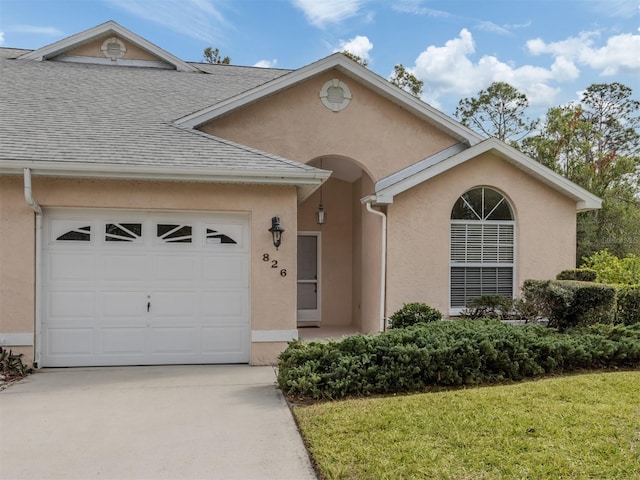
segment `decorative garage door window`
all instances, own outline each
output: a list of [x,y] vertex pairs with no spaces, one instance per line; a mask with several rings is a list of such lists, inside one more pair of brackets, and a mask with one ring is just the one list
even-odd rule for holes
[[470,300],[481,295],[499,295],[513,297],[514,245],[514,232],[515,224],[511,207],[502,194],[490,188],[480,187],[471,190],[462,195],[454,205],[451,215],[450,238],[451,249],[450,258],[451,279],[450,304],[452,314],[458,313],[468,305]]
[[82,226],[80,227],[74,228],[57,237],[56,240],[59,241],[80,241],[87,242],[91,241],[91,226]]
[[[130,222],[124,223],[113,222],[104,224],[104,242],[113,242],[141,243],[143,235],[143,224]],[[193,226],[177,223],[157,223],[156,228],[157,239],[160,243],[171,244],[175,243],[190,244],[194,242]],[[238,245],[238,239],[242,236],[241,225],[213,225],[204,229],[204,234],[200,233],[204,238],[204,245]],[[53,237],[56,242],[91,242],[92,226],[83,224],[76,225],[71,222],[53,220],[51,224],[59,230]]]
[[193,238],[192,235],[192,226],[188,225],[172,224],[157,224],[157,237],[167,243],[192,243]]
[[134,242],[142,238],[142,223],[107,223],[105,227],[105,241],[110,242]]

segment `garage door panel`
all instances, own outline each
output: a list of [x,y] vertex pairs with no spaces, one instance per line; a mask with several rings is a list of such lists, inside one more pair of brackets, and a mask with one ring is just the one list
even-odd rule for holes
[[161,354],[193,354],[194,351],[198,351],[199,335],[199,328],[193,327],[155,327],[151,329],[151,340],[152,349],[151,353],[154,355]]
[[146,291],[109,291],[101,293],[102,300],[100,309],[102,316],[106,321],[112,318],[121,318],[124,316],[129,316],[139,318],[146,314],[148,301]]
[[247,339],[249,333],[247,328],[230,325],[222,327],[204,327],[202,330],[202,349],[204,353],[241,353],[246,351]]
[[54,291],[48,293],[47,300],[48,319],[53,320],[82,319],[92,319],[94,315],[94,300],[95,296],[93,291]]
[[202,259],[202,276],[203,280],[216,286],[229,287],[244,287],[248,286],[248,268],[246,256],[238,255],[232,256],[208,256]]
[[163,255],[153,259],[153,265],[154,279],[157,281],[167,281],[173,284],[182,280],[191,283],[196,275],[199,279],[199,260],[192,255]]
[[216,320],[227,321],[231,318],[241,318],[247,315],[246,309],[247,301],[247,293],[243,291],[226,291],[214,293],[206,293],[202,295],[203,305],[203,316],[210,321],[216,322]]
[[66,281],[93,281],[95,274],[95,259],[94,255],[88,254],[69,254],[57,253],[48,257],[47,273],[49,281],[58,283]]
[[146,343],[147,331],[146,327],[120,327],[118,328],[103,328],[101,332],[101,353],[108,355],[121,355],[123,354],[144,356]]
[[250,262],[248,216],[234,214],[47,209],[44,216],[44,227],[48,241],[43,248],[45,272],[44,281],[42,365],[50,366],[134,365],[184,363],[245,363],[249,361],[250,342],[249,301]]
[[147,264],[148,260],[145,256],[133,255],[114,255],[112,254],[101,258],[101,278],[106,282],[143,282],[147,276]]
[[54,329],[49,329],[47,335],[47,353],[51,356],[79,356],[77,355],[89,356],[94,354],[94,328],[56,328]]

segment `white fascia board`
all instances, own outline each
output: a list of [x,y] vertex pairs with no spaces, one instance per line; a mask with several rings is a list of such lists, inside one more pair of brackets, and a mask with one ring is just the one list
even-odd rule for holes
[[376,190],[377,202],[383,204],[392,203],[394,196],[428,180],[486,152],[492,151],[498,154],[503,159],[559,192],[576,201],[576,211],[583,211],[601,208],[602,200],[581,187],[513,148],[494,138],[492,138],[436,163],[428,164],[425,169],[388,186]]
[[460,141],[473,145],[485,140],[482,136],[435,109],[414,96],[397,87],[387,80],[353,61],[342,54],[336,53],[302,68],[284,75],[262,85],[212,106],[181,118],[174,122],[181,127],[196,128],[214,119],[222,116],[232,111],[291,87],[310,78],[335,68],[356,81],[376,91],[389,100],[448,133]]
[[56,62],[57,61],[69,63],[90,64],[125,66],[162,69],[169,70],[173,70],[171,65],[164,61],[136,60],[119,59],[113,60],[106,58],[86,57],[84,56],[68,55],[63,54],[55,57]]
[[93,178],[138,180],[178,181],[193,182],[250,184],[291,185],[298,187],[298,198],[302,199],[307,197],[327,179],[331,172],[321,170],[305,171],[294,173],[288,170],[271,169],[267,171],[261,170],[235,170],[231,172],[225,169],[217,169],[206,167],[134,165],[122,164],[101,164],[58,162],[26,161],[15,161],[3,160],[0,164],[0,174],[22,174],[24,168],[30,168],[34,177]]
[[414,175],[427,168],[444,160],[469,148],[467,145],[461,143],[457,143],[422,160],[398,171],[379,180],[375,185],[376,191],[382,190]]
[[39,61],[60,55],[71,49],[90,42],[99,37],[106,34],[114,33],[120,36],[144,50],[174,66],[176,70],[190,72],[201,72],[197,68],[185,62],[115,22],[111,20],[84,31],[58,41],[36,50],[29,52],[18,57],[18,59]]

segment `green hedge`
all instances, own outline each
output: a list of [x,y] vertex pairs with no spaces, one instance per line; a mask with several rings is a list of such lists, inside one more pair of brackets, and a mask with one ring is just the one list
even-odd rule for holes
[[597,323],[610,323],[614,321],[615,317],[616,288],[611,285],[589,282],[584,282],[565,280],[525,280],[522,291],[522,298],[537,311],[539,316],[547,318],[549,322],[549,326],[564,330],[572,327],[589,325]]
[[616,316],[616,322],[628,325],[636,324],[640,324],[640,285],[630,285],[628,286],[622,286],[618,287],[616,301],[617,305]]
[[589,282],[595,282],[597,278],[597,274],[596,270],[591,269],[587,268],[579,268],[575,269],[564,270],[556,276],[556,280],[571,280]]
[[354,396],[419,391],[429,386],[473,385],[521,379],[545,374],[595,368],[640,366],[640,325],[611,327],[571,334],[562,334],[550,329],[532,325],[514,326],[491,320],[461,320],[436,322],[409,328],[393,330],[377,335],[354,335],[339,341],[321,342],[292,342],[279,358],[278,385],[288,396],[319,399],[334,399]]
[[420,302],[413,302],[415,303],[404,304],[403,307],[394,313],[389,317],[390,323],[389,328],[405,328],[419,324],[432,322],[441,320],[443,318],[443,314],[438,310]]

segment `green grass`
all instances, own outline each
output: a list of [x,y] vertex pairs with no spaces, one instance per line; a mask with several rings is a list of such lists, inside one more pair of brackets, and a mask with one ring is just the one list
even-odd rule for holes
[[631,371],[552,378],[512,385],[466,389],[381,398],[357,399],[294,407],[294,413],[320,475],[328,479],[570,479],[640,479],[640,371]]

